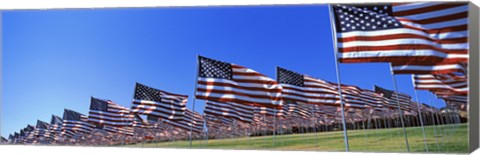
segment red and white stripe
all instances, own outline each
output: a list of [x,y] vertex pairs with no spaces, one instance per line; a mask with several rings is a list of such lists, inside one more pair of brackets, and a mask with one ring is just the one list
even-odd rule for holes
[[274,80],[266,76],[251,69],[240,66],[235,64],[231,64],[232,66],[233,75],[232,79],[212,78],[198,77],[198,80],[196,94],[196,98],[201,99],[222,102],[231,102],[249,104],[255,104],[259,106],[282,106],[281,92],[282,94],[282,87]]
[[193,132],[197,132],[198,133],[203,131],[203,125],[205,120],[204,119],[203,115],[200,114],[196,112],[195,113],[191,111],[188,109],[186,109],[185,112],[185,117],[181,120],[172,120],[164,119],[163,122],[179,128],[189,131],[192,129]]
[[106,131],[113,133],[123,134],[126,135],[133,136],[134,134],[134,128],[132,127],[128,127],[112,126],[107,125],[102,128]]
[[91,132],[95,126],[95,125],[88,123],[88,120],[87,116],[83,115],[82,115],[80,121],[70,120],[63,120],[62,129],[62,133],[60,134],[70,137],[72,137],[77,134],[87,134]]
[[[418,62],[438,62],[451,63],[466,62],[468,59],[468,32],[467,25],[468,3],[448,3],[427,2],[423,3],[393,4],[393,16],[401,22],[403,27],[394,29],[371,31],[354,31],[342,33],[337,33],[339,53],[339,60],[342,62],[352,63],[363,62],[391,62],[400,65],[411,65],[409,66],[403,66],[411,69],[416,68],[423,70],[420,65],[414,66]],[[446,66],[438,66],[435,70]]]
[[462,77],[451,74],[441,74],[437,75],[427,74],[424,74],[420,75],[412,75],[414,85],[415,89],[424,90],[428,90],[434,92],[438,92],[442,95],[442,92],[449,92],[459,94],[468,94],[468,82],[465,76]]
[[271,116],[284,117],[285,113],[283,109],[282,108],[278,108],[262,107],[256,106],[254,110],[254,113],[266,116]]
[[220,102],[206,101],[206,106],[203,113],[213,115],[230,118],[235,119],[239,121],[246,122],[252,122],[254,110],[253,106],[241,104],[239,104],[231,102],[224,103]]

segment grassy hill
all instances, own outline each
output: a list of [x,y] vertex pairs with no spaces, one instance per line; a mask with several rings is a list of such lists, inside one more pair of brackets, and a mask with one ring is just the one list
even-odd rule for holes
[[[261,150],[281,150],[314,151],[344,151],[343,131],[336,131],[334,132],[324,132],[300,134],[278,135],[275,138],[275,146],[273,143],[273,136],[249,137],[244,137],[224,139],[196,140],[192,142],[192,148],[219,149],[238,149]],[[406,147],[402,128],[395,128],[393,129],[380,129],[358,130],[348,131],[350,151],[355,152],[406,152]],[[434,126],[426,126],[427,140],[429,152],[468,153],[468,128],[467,124],[460,124],[458,125],[451,125],[441,126],[436,128],[437,136],[434,136]],[[420,127],[407,128],[407,133],[410,146],[411,152],[425,152],[422,132]],[[189,148],[189,140],[182,141],[151,143],[128,145],[125,147],[143,147],[174,148]]]

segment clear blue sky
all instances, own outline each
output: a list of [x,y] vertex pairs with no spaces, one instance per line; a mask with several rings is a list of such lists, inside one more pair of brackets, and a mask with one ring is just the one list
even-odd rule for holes
[[[49,121],[52,114],[62,115],[65,107],[88,115],[90,96],[108,99],[128,107],[133,96],[135,81],[157,88],[177,93],[190,95],[188,107],[192,108],[196,69],[196,54],[242,65],[256,70],[270,77],[275,77],[275,67],[279,66],[316,77],[336,82],[334,60],[332,48],[330,24],[326,5],[311,5],[309,6],[254,6],[232,7],[198,7],[107,9],[74,9],[2,11],[3,51],[1,134],[5,137],[29,124],[35,125],[37,119]],[[342,83],[351,84],[370,89],[376,84],[390,89],[394,89],[389,70],[389,65],[384,63],[340,64],[340,70]],[[397,77],[399,90],[413,96],[413,87],[409,75],[401,75]],[[426,91],[419,91],[420,101],[427,102]],[[196,110],[203,110],[204,101],[197,101]],[[444,102],[436,101],[443,106]]]

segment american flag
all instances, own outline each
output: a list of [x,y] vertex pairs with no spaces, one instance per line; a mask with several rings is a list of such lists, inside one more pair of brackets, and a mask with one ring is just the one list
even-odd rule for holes
[[384,105],[386,104],[384,101],[383,96],[380,96],[382,95],[374,92],[374,91],[366,89],[362,89],[362,91],[359,95],[358,101],[365,103],[367,108],[376,110],[377,111],[383,111],[384,109]]
[[222,116],[207,114],[205,112],[204,116],[206,123],[206,124],[209,128],[207,129],[210,130],[211,128],[215,128],[219,129],[228,126],[232,125],[234,122],[234,120],[230,118],[227,118]]
[[413,102],[411,96],[407,94],[399,92],[398,94],[395,92],[391,90],[386,89],[378,86],[375,86],[375,92],[381,94],[384,98],[385,103],[387,103],[388,107],[393,108],[399,107],[397,105],[397,95],[398,97],[398,101],[402,110],[405,110],[410,111],[409,105]]
[[220,102],[232,102],[246,104],[255,104],[258,106],[267,106],[274,107],[282,105],[282,97],[281,99],[282,88],[276,81],[260,73],[248,68],[234,64],[220,61],[199,56],[198,59],[198,79],[196,89],[196,98],[201,99]]
[[203,131],[203,125],[205,120],[204,119],[203,115],[202,115],[197,112],[192,112],[191,110],[187,109],[185,111],[185,117],[181,120],[172,120],[164,119],[163,121],[166,123],[179,128],[182,129],[189,131],[192,127],[192,131],[195,132],[199,133]]
[[88,123],[88,118],[87,116],[75,111],[67,109],[65,109],[63,115],[62,134],[68,137],[73,137],[78,134],[87,134],[91,132],[95,126],[95,125]]
[[50,128],[50,124],[47,123],[43,121],[39,120],[37,120],[37,122],[35,130],[33,132],[34,135],[38,137],[50,137],[50,133],[49,128]]
[[261,115],[268,116],[284,117],[285,116],[285,112],[283,108],[275,108],[269,107],[255,106],[254,109],[254,114],[256,113]]
[[468,99],[468,97],[467,96],[459,95],[439,95],[438,97],[446,101],[453,102],[467,103]]
[[223,102],[206,101],[206,105],[204,111],[205,114],[209,114],[224,117],[231,118],[240,121],[245,122],[249,122],[249,123],[253,121],[254,108],[252,106],[241,104],[230,102],[223,103]]
[[285,111],[285,115],[289,116],[290,117],[295,117],[308,118],[313,117],[314,113],[314,106],[316,105],[302,103],[300,102],[287,101],[285,105],[283,106],[287,108],[282,109]]
[[[386,4],[382,5],[346,5],[340,4],[333,6],[339,51],[338,56],[339,60],[346,63],[369,62],[390,62],[395,64],[396,70],[406,69],[413,70],[439,70],[451,68],[451,66],[442,66],[446,64],[454,64],[468,61],[468,45],[467,40],[468,34],[467,30],[468,3],[464,2],[454,3],[428,2],[422,2],[420,3]],[[435,69],[430,67],[436,63],[440,63]]]
[[0,143],[7,143],[8,141],[5,137],[1,136],[0,141]]
[[13,143],[18,143],[19,142],[20,134],[16,132],[14,132],[13,141]]
[[315,115],[320,116],[335,116],[338,110],[338,107],[334,106],[314,106],[314,110],[313,110],[315,114]]
[[[37,120],[37,123],[35,128],[31,131],[29,131],[25,132],[25,138],[23,139],[23,143],[28,144],[32,144],[40,142],[40,141],[45,142],[46,138],[50,138],[49,124],[43,121],[39,120]],[[23,131],[25,131],[24,129]]]
[[103,130],[104,130],[108,132],[114,133],[127,135],[132,136],[134,135],[134,128],[130,126],[126,126],[122,127],[120,126],[116,126],[105,125],[103,126]]
[[134,114],[134,119],[132,125],[134,127],[142,128],[151,129],[149,128],[154,128],[154,125],[150,124],[147,120],[146,122],[143,118],[142,119],[140,115],[136,114]]
[[54,115],[53,114],[50,122],[50,131],[52,134],[52,138],[56,139],[57,141],[57,139],[60,135],[62,131],[61,132],[63,121],[63,119],[61,117]]
[[454,74],[421,74],[419,75],[412,75],[412,77],[415,89],[424,90],[428,90],[434,92],[451,92],[451,94],[455,94],[464,95],[468,94],[468,81],[466,77],[467,76],[458,76]]
[[344,106],[345,108],[354,109],[363,109],[367,108],[367,107],[366,103],[362,100],[361,101],[360,97],[365,97],[360,95],[363,91],[364,90],[356,86],[348,85],[343,85],[342,83],[341,88],[342,94],[344,102]]
[[467,63],[452,63],[449,62],[445,63],[422,63],[405,65],[400,63],[392,63],[392,69],[394,74],[439,74],[456,73],[467,74]]
[[186,107],[188,96],[186,95],[175,94],[157,89],[138,83],[136,83],[135,92],[133,103],[132,112],[136,114],[152,115],[167,119],[175,120],[179,120],[183,119]]
[[282,87],[282,96],[284,100],[288,100],[297,101],[309,104],[326,105],[339,105],[340,101],[338,93],[335,86],[328,82],[323,80],[318,79],[305,75],[294,72],[283,68],[277,67],[277,78],[278,82]]
[[124,107],[109,100],[107,100],[91,97],[90,110],[89,112],[88,121],[94,124],[113,126],[120,127],[131,126],[133,121],[133,116],[128,108]]
[[18,136],[17,137],[17,143],[22,143],[26,140],[29,135],[30,132],[25,132],[25,129],[21,129],[19,132]]
[[20,133],[16,136],[15,143],[23,143],[27,137],[28,137],[30,133],[34,131],[35,127],[29,124],[28,123],[27,127],[24,128],[20,130]]
[[9,134],[8,141],[8,143],[13,143],[14,137],[12,134]]

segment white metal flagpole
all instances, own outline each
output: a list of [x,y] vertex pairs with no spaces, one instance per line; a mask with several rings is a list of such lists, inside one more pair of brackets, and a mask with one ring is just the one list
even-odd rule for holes
[[401,109],[399,99],[399,94],[397,86],[397,84],[394,72],[393,71],[392,65],[390,64],[391,75],[393,80],[394,85],[396,93],[397,108],[398,108],[400,119],[404,134],[405,141],[408,153],[409,151],[410,153],[410,147],[408,141],[408,139],[405,127],[403,116],[403,111]]
[[[420,119],[420,123],[423,135],[424,141],[424,145],[427,153],[428,151],[429,153],[428,144],[427,146],[427,142],[424,126],[423,119],[421,111],[421,107],[419,102],[417,90],[414,87],[414,91],[416,99],[418,111],[418,114]],[[414,81],[413,76],[412,74],[412,81]]]
[[346,126],[345,116],[344,107],[344,103],[341,88],[340,78],[338,62],[337,55],[338,54],[336,30],[333,15],[333,9],[331,5],[330,4],[328,5],[329,9],[330,22],[332,34],[332,40],[334,53],[336,72],[337,82],[338,88],[338,92],[340,97],[341,105],[340,103],[341,109],[341,115],[343,127],[344,140],[345,146],[345,151],[348,152],[349,152],[349,147],[348,136]]
[[195,101],[196,97],[195,96],[197,88],[197,85],[199,73],[199,63],[198,58],[199,60],[199,56],[197,53],[196,68],[197,70],[194,84],[195,84],[194,90],[194,94],[192,95],[194,96],[193,100],[192,117],[191,125],[190,129],[189,138],[189,146],[191,149],[192,145],[192,135],[194,122],[195,114]]

